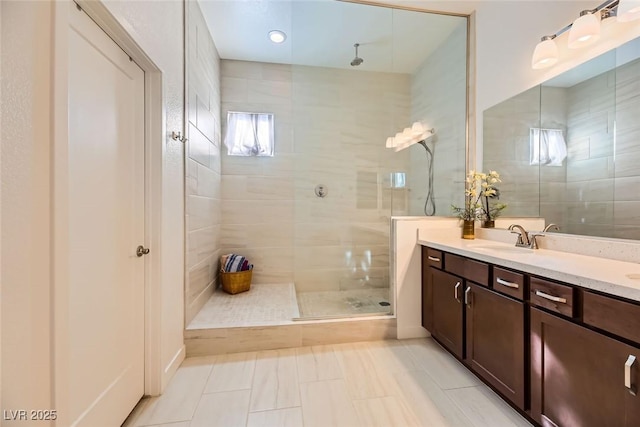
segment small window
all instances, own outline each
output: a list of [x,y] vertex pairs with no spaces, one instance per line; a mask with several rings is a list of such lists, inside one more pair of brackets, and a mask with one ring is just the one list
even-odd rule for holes
[[268,113],[228,112],[227,117],[227,127],[224,142],[227,147],[227,154],[231,156],[274,156],[274,114]]
[[562,166],[564,160],[567,156],[567,149],[562,130],[558,129],[550,129],[530,128],[530,165]]

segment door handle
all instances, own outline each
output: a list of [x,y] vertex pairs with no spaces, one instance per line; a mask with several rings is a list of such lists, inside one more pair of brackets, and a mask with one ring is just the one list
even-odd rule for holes
[[440,262],[441,260],[440,258],[434,257],[429,255],[428,258],[428,260],[436,262]]
[[465,305],[470,306],[469,293],[471,291],[471,287],[469,287],[465,290],[464,295],[464,299]]
[[627,389],[632,395],[636,395],[636,388],[631,383],[631,370],[636,360],[636,357],[632,355],[629,355],[627,361],[625,362],[624,373],[624,380],[625,384],[624,384]]
[[454,297],[459,303],[460,301],[458,294],[458,290],[461,284],[462,283],[458,281],[455,286],[454,289]]
[[534,294],[545,299],[560,303],[562,303],[566,304],[567,300],[564,298],[551,295],[538,290],[536,290]]
[[144,255],[148,254],[150,251],[150,249],[146,248],[145,248],[141,245],[139,245],[136,250],[136,253],[137,257],[141,257]]
[[509,282],[505,280],[498,277],[497,279],[496,277],[496,282],[501,285],[511,288],[518,289],[519,287],[520,286],[516,283]]

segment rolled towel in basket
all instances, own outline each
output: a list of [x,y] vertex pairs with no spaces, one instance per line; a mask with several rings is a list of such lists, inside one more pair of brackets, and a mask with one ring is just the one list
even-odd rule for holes
[[232,254],[227,258],[227,261],[224,267],[224,272],[235,272],[242,271],[242,266],[246,259],[244,256]]

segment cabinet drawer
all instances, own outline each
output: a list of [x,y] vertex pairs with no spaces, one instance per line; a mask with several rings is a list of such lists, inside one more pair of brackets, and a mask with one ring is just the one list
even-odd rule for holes
[[445,270],[459,276],[485,286],[489,287],[489,268],[488,264],[447,253],[445,255]]
[[571,317],[575,317],[574,290],[572,287],[541,279],[532,277],[530,281],[530,299],[532,304],[536,305],[561,314]]
[[595,294],[588,292],[584,292],[583,297],[583,319],[584,323],[601,329],[624,338],[640,343],[640,306],[608,297]]
[[442,259],[443,261],[443,255],[441,251],[430,248],[427,248],[425,260],[427,263],[427,265],[440,269],[442,269],[443,264]]
[[524,275],[520,273],[515,272],[498,267],[493,267],[493,289],[501,293],[511,296],[520,300],[523,300],[524,296]]

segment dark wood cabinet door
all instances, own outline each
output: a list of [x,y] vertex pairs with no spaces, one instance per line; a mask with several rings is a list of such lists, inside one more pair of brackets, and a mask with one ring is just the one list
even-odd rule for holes
[[432,280],[433,310],[433,327],[431,331],[432,335],[443,345],[461,359],[463,355],[463,306],[462,301],[464,290],[463,279],[448,273],[430,267],[430,273]]
[[640,350],[608,337],[532,307],[531,312],[531,381],[532,417],[543,425],[554,425],[565,427],[640,426],[640,396],[632,394],[625,384],[625,365],[631,355],[639,358],[629,369],[631,387],[637,392],[640,378]]
[[470,291],[465,295],[466,311],[466,361],[473,371],[483,378],[521,409],[525,411],[525,351],[524,328],[525,311],[523,303],[509,298],[475,284],[469,284]]
[[422,248],[422,326],[430,332],[433,330],[433,294],[432,292],[433,288],[433,276],[431,272],[432,267],[429,266],[428,249],[425,247]]

